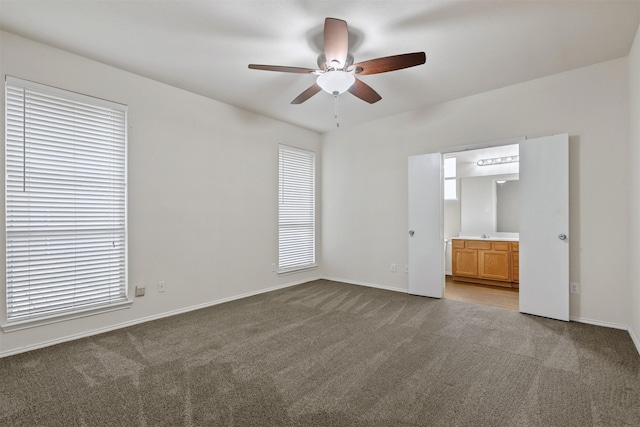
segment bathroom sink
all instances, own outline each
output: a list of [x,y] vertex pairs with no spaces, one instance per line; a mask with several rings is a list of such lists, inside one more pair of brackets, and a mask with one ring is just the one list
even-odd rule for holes
[[468,240],[482,240],[505,241],[519,241],[519,237],[510,237],[494,236],[488,235],[488,237],[484,237],[477,235],[464,235],[456,237],[453,238]]

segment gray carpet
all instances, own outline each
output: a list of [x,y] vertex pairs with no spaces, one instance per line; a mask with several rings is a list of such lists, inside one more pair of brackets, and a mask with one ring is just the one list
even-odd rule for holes
[[496,308],[448,300],[437,300],[327,281],[318,281],[19,355],[0,359],[0,425],[7,426],[363,426],[640,426],[640,358],[627,332],[577,323],[565,323]]

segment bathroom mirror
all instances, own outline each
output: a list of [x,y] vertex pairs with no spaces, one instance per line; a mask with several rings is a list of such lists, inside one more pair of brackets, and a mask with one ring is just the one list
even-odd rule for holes
[[520,208],[519,191],[519,179],[506,180],[498,179],[495,181],[496,191],[496,232],[503,232],[519,233],[519,212]]
[[460,222],[462,234],[471,234],[497,232],[519,233],[519,187],[518,174],[507,174],[505,175],[493,175],[462,178],[460,192]]

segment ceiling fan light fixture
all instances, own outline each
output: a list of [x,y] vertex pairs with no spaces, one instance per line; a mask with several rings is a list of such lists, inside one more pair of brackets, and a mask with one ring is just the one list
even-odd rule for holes
[[355,78],[352,74],[345,71],[338,70],[334,71],[329,71],[318,76],[316,83],[326,92],[335,95],[340,94],[348,90],[355,82]]

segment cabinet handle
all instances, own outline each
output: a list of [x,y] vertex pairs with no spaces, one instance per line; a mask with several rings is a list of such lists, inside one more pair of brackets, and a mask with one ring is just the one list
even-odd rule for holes
[[414,230],[410,230],[409,232],[409,236],[412,237],[413,237],[415,233]]
[[558,238],[561,240],[563,240],[563,241],[567,239],[567,238],[566,234],[559,234]]

